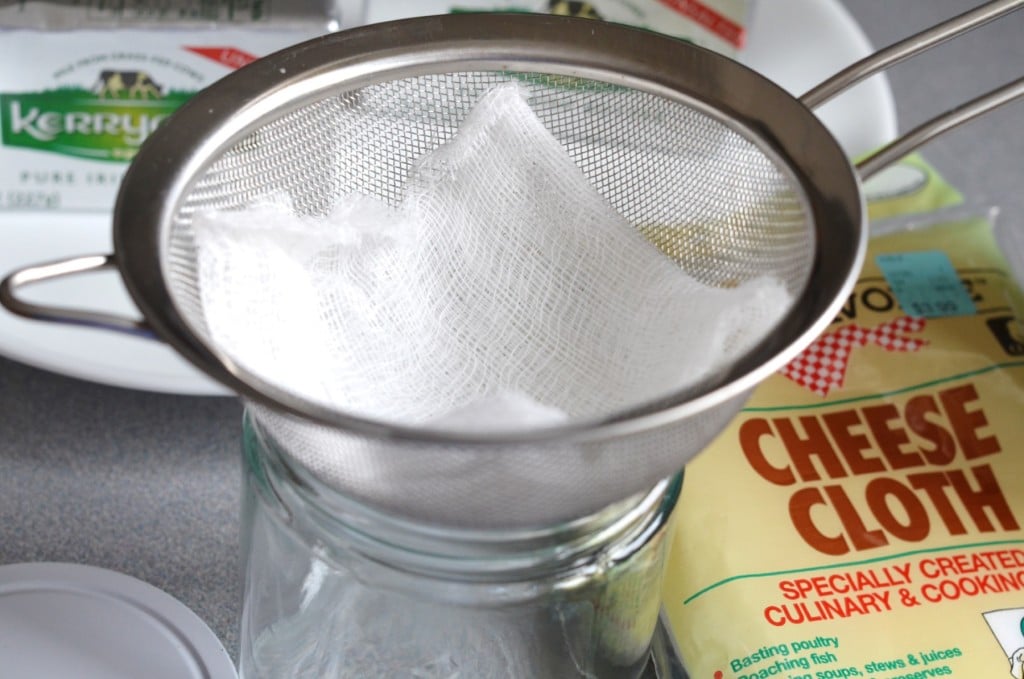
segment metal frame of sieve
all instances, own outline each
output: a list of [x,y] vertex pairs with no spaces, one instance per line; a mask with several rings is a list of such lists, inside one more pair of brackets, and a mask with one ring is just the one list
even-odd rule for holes
[[[543,15],[449,15],[378,24],[326,36],[280,51],[234,73],[195,96],[146,141],[123,182],[114,217],[115,255],[78,258],[15,272],[0,287],[0,301],[14,312],[31,317],[159,337],[206,373],[245,398],[276,410],[373,438],[458,445],[562,444],[614,439],[683,422],[721,406],[734,408],[757,383],[792,359],[831,322],[856,279],[866,246],[866,221],[857,171],[811,109],[841,89],[899,60],[1024,5],[1024,0],[997,0],[871,56],[798,100],[751,70],[712,52],[654,33],[601,22]],[[702,111],[747,138],[788,173],[802,193],[811,217],[816,242],[810,281],[776,331],[724,372],[714,387],[700,393],[684,392],[593,422],[575,421],[561,427],[512,433],[468,434],[386,424],[324,408],[263,382],[202,342],[180,313],[167,285],[167,233],[182,201],[217,156],[264,122],[323,97],[402,77],[468,70],[527,71],[582,78],[642,90]],[[145,321],[39,306],[18,300],[13,291],[30,282],[103,268],[118,268]],[[949,127],[1023,94],[1024,84],[1020,81],[917,129],[859,166],[864,177]]]
[[[840,147],[809,110],[778,87],[732,61],[671,39],[615,25],[586,23],[560,17],[455,15],[397,22],[329,36],[273,55],[198,95],[175,115],[174,120],[149,140],[130,169],[119,198],[114,225],[115,249],[128,289],[155,332],[215,378],[252,400],[314,420],[370,436],[467,444],[503,444],[542,441],[570,442],[620,436],[692,416],[738,396],[789,360],[828,325],[858,271],[865,247],[863,211],[856,178]],[[703,111],[752,142],[790,174],[793,185],[801,188],[816,232],[817,250],[810,282],[777,332],[722,376],[722,386],[703,395],[683,394],[598,422],[577,422],[548,430],[487,435],[444,432],[380,423],[321,408],[265,383],[201,342],[185,321],[167,287],[167,233],[183,199],[214,158],[268,120],[325,97],[397,78],[455,71],[523,71],[584,78],[649,92]],[[191,141],[183,146],[179,134],[186,129]]]

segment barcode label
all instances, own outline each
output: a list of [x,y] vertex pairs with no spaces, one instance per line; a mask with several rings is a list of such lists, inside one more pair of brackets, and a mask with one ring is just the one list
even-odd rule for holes
[[976,314],[976,307],[946,253],[941,251],[918,251],[877,255],[876,261],[901,307],[908,315],[924,318],[932,318],[971,315]]

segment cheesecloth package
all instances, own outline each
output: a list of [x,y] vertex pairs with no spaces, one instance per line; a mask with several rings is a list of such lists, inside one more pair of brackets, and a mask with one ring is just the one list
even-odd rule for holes
[[1019,288],[997,245],[987,218],[932,225],[874,237],[859,282],[830,329],[788,366],[762,384],[729,428],[688,467],[665,591],[665,605],[690,674],[703,679],[831,679],[836,678],[923,679],[941,677],[1021,679],[1024,666],[1024,461],[1019,442],[1024,432],[1024,306]]

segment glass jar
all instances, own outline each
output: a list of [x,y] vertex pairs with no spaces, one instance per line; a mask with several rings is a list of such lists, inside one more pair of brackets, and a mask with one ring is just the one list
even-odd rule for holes
[[447,678],[639,677],[645,670],[660,608],[660,589],[669,534],[669,520],[679,494],[681,475],[660,483],[647,494],[626,500],[580,520],[530,531],[456,530],[382,515],[326,486],[279,449],[247,412],[243,435],[245,486],[243,501],[244,604],[241,627],[240,674],[243,679],[372,677]]

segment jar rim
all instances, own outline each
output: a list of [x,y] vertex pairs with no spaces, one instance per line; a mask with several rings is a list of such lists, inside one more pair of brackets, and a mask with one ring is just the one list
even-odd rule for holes
[[532,528],[488,529],[459,527],[412,520],[381,511],[344,494],[325,482],[276,444],[248,412],[244,417],[244,462],[248,473],[256,479],[257,491],[264,502],[277,506],[279,513],[304,540],[327,553],[339,548],[406,572],[445,579],[486,582],[531,580],[598,560],[616,562],[636,550],[651,535],[666,524],[680,496],[683,472],[657,483],[653,488],[580,518]]

